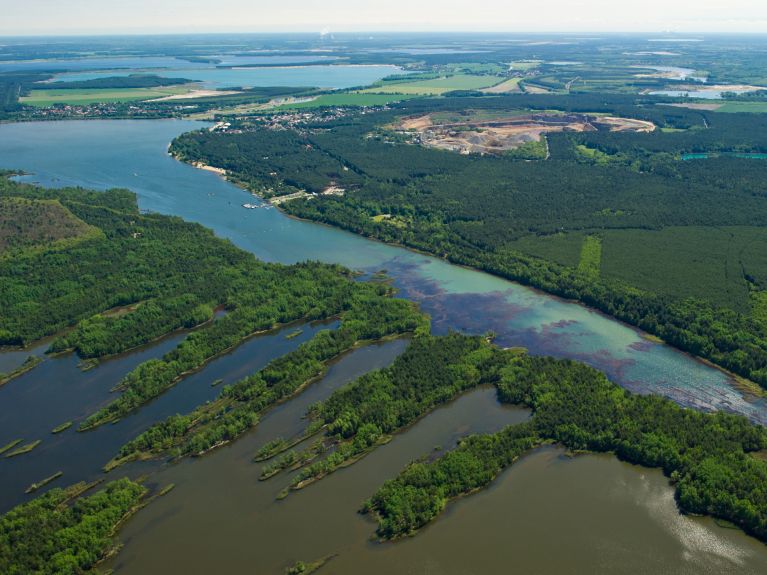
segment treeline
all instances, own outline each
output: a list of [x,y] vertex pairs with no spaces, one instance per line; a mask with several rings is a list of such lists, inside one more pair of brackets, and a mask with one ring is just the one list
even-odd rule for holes
[[36,82],[44,80],[50,77],[50,74],[44,74],[24,72],[12,72],[8,73],[0,73],[0,120],[4,120],[13,117],[14,113],[18,112],[23,107],[19,103],[19,97],[25,94],[29,88]]
[[[333,450],[326,457],[305,467],[293,479],[293,486],[298,487],[323,477],[337,468],[367,453],[373,447],[407,426],[439,405],[448,402],[467,390],[493,381],[485,379],[488,370],[484,369],[484,363],[493,359],[494,352],[487,340],[480,336],[469,337],[453,333],[444,337],[423,336],[414,338],[404,353],[398,357],[391,366],[364,375],[351,384],[336,391],[326,400],[314,406],[309,413],[310,423],[307,430],[322,428],[325,432],[325,444],[322,451]],[[275,463],[273,469],[267,469],[267,476],[272,476],[280,469],[308,462],[316,458],[318,450],[314,445],[301,452],[289,452]],[[280,452],[278,448],[270,450],[270,455]]]
[[[154,398],[176,383],[186,374],[201,367],[215,356],[237,345],[252,334],[300,319],[317,320],[349,313],[352,329],[342,331],[349,339],[350,346],[359,339],[376,339],[377,330],[381,331],[380,338],[389,334],[387,321],[399,326],[402,319],[395,311],[407,314],[412,305],[402,300],[391,303],[385,300],[389,290],[383,286],[357,284],[336,267],[319,264],[298,264],[285,269],[278,277],[264,283],[254,283],[249,292],[250,300],[242,299],[244,294],[240,293],[237,307],[208,326],[192,333],[174,349],[161,358],[146,361],[127,374],[118,387],[123,391],[119,397],[87,418],[80,426],[80,430],[86,430],[120,418]],[[360,316],[359,306],[365,303],[367,312],[373,314],[370,320]]]
[[185,84],[195,81],[183,78],[163,77],[155,75],[135,74],[131,74],[126,76],[114,76],[76,81],[57,81],[44,85],[49,89],[98,89],[147,88]]
[[0,518],[0,572],[6,575],[25,575],[34,574],[47,575],[76,574],[89,572],[113,547],[113,534],[119,523],[136,510],[147,491],[144,487],[125,478],[107,484],[104,488],[91,495],[79,497],[88,487],[84,484],[78,484],[65,489],[53,489],[41,496],[14,508]]
[[[332,309],[341,316],[341,326],[335,330],[323,330],[294,351],[274,360],[258,372],[224,388],[219,399],[201,406],[189,414],[172,416],[164,421],[154,425],[122,447],[118,455],[107,467],[112,467],[130,460],[164,454],[172,456],[195,455],[235,438],[256,424],[262,411],[290,396],[323,374],[330,360],[362,343],[410,333],[428,333],[429,321],[411,302],[391,298],[388,289],[384,285],[352,283],[344,293],[326,299],[337,299],[338,305]],[[128,376],[133,386],[142,385],[148,379],[144,375],[145,368],[140,367]],[[114,412],[108,409],[103,416],[98,414],[85,422],[103,422],[104,417]],[[175,361],[166,356],[162,361],[167,365]],[[144,366],[154,368],[156,362],[147,362]]]
[[453,263],[470,266],[565,298],[579,301],[661,338],[670,345],[704,358],[740,375],[767,387],[767,327],[756,318],[699,299],[681,298],[640,290],[621,281],[602,278],[597,281],[580,273],[574,268],[562,266],[550,261],[505,248],[494,250],[486,245],[479,249],[449,233],[442,225],[428,222],[415,229],[404,229],[362,218],[352,202],[346,205],[339,201],[298,201],[283,204],[286,211],[294,215],[338,226],[367,236],[398,243],[440,255]]
[[[730,521],[762,540],[767,540],[767,463],[753,454],[767,448],[767,431],[742,417],[723,413],[704,413],[682,408],[671,401],[657,396],[634,395],[610,382],[602,373],[580,363],[543,357],[518,356],[494,348],[494,360],[483,362],[484,378],[494,380],[500,401],[530,407],[534,415],[529,422],[510,426],[496,434],[471,437],[461,442],[457,449],[432,462],[414,462],[395,479],[387,482],[363,507],[379,516],[378,534],[385,539],[413,533],[438,515],[450,499],[485,486],[525,451],[544,442],[555,442],[573,450],[612,452],[625,461],[650,467],[659,467],[674,482],[678,505],[683,512],[707,514]],[[431,360],[426,356],[422,359],[428,365]]]

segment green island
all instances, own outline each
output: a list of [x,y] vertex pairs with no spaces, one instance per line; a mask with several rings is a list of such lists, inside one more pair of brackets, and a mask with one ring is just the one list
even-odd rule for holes
[[7,452],[15,447],[23,441],[23,439],[15,439],[4,445],[4,446],[0,447],[0,454],[3,454]]
[[742,417],[720,413],[703,413],[683,408],[664,398],[631,394],[612,383],[600,372],[577,362],[543,357],[519,356],[495,349],[494,358],[483,367],[495,380],[499,401],[532,408],[533,416],[528,422],[510,426],[495,434],[472,436],[462,441],[456,449],[431,462],[414,462],[396,478],[387,482],[365,504],[364,509],[379,516],[378,534],[383,538],[394,538],[413,533],[441,513],[448,501],[486,486],[518,457],[534,447],[547,442],[555,442],[575,451],[611,452],[624,461],[649,467],[660,467],[675,486],[677,503],[683,512],[710,515],[729,521],[763,541],[767,538],[767,490],[767,464],[758,454],[767,447],[767,431]]
[[33,441],[6,452],[4,456],[6,458],[11,458],[19,456],[30,452],[42,443],[42,439]]
[[26,494],[34,493],[35,492],[62,476],[63,476],[63,471],[57,471],[57,472],[39,481],[32,483],[25,491]]
[[109,483],[91,495],[82,494],[92,486],[81,483],[62,489],[53,489],[27,503],[21,504],[0,517],[0,572],[9,575],[80,573],[90,572],[97,564],[116,549],[113,537],[120,524],[141,507],[142,499],[148,491],[145,487],[127,479],[120,479]]
[[51,430],[52,435],[53,434],[57,434],[62,432],[69,428],[73,425],[73,421],[67,421],[57,426]]
[[[75,350],[82,358],[98,358],[122,352],[151,341],[177,329],[201,326],[164,357],[140,364],[117,385],[121,396],[80,423],[81,431],[119,418],[147,402],[217,355],[227,351],[251,335],[296,321],[344,317],[343,329],[314,338],[312,348],[318,361],[325,361],[360,342],[412,331],[425,321],[410,303],[392,299],[389,286],[356,282],[350,272],[334,265],[307,263],[288,266],[262,263],[198,225],[184,223],[179,218],[139,213],[133,193],[117,190],[101,193],[76,189],[46,190],[1,179],[0,197],[19,198],[64,210],[93,232],[50,242],[7,248],[0,263],[3,296],[0,342],[19,346],[75,326],[55,339],[49,351]],[[214,319],[215,308],[226,308],[226,315]]]
[[29,371],[41,363],[44,360],[38,356],[33,356],[29,355],[19,367],[8,373],[0,373],[0,387],[13,379]]
[[[682,408],[664,397],[635,395],[610,382],[602,373],[579,362],[529,356],[517,350],[501,350],[483,337],[452,334],[445,336],[418,335],[390,367],[364,375],[311,409],[309,429],[324,429],[326,442],[320,450],[315,443],[300,453],[289,451],[263,470],[261,479],[268,479],[283,469],[300,469],[292,478],[292,489],[303,488],[339,468],[351,464],[437,406],[481,385],[495,385],[499,401],[532,409],[532,416],[528,422],[512,425],[495,434],[471,436],[461,441],[456,449],[435,459],[414,462],[395,479],[386,482],[362,508],[379,516],[378,536],[389,539],[412,534],[440,514],[450,500],[483,488],[520,456],[548,442],[562,445],[574,452],[611,452],[628,463],[661,468],[675,486],[678,505],[683,512],[708,515],[727,520],[764,541],[767,537],[767,489],[767,463],[761,455],[767,447],[767,431],[742,417],[721,413],[710,414]],[[288,449],[291,445],[283,439],[265,445],[256,460],[264,460]],[[327,451],[328,455],[317,462],[313,459]]]
[[[387,242],[403,245],[587,304],[756,383],[767,387],[767,321],[763,304],[767,290],[767,235],[761,217],[767,203],[761,189],[767,163],[740,155],[767,151],[767,116],[728,113],[663,105],[640,95],[578,93],[412,99],[364,114],[349,109],[331,118],[319,115],[290,119],[265,115],[240,117],[229,130],[189,132],[174,140],[171,150],[176,157],[226,169],[232,180],[269,199],[289,214],[332,225]],[[532,149],[520,158],[519,131],[540,135],[547,149],[545,161]],[[684,153],[723,152],[700,162],[681,161]]]
[[172,416],[150,428],[123,446],[116,458],[107,464],[106,470],[134,459],[143,459],[164,454],[175,457],[200,454],[234,439],[257,423],[261,413],[275,404],[299,392],[322,375],[331,360],[356,347],[371,342],[412,333],[428,333],[428,320],[412,303],[390,297],[390,288],[382,284],[366,283],[349,284],[352,297],[341,315],[341,324],[336,330],[323,330],[295,350],[275,359],[258,372],[222,389],[218,398],[199,407],[189,414]]

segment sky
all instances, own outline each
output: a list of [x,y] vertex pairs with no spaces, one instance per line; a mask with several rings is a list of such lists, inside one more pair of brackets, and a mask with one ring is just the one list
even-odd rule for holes
[[267,32],[446,31],[537,32],[723,32],[767,33],[767,0],[356,0],[0,0],[0,35],[55,34],[175,33],[224,32]]

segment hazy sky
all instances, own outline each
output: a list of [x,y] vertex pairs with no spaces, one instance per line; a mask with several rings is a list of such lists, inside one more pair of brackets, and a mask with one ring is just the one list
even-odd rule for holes
[[0,0],[0,34],[43,34],[237,31],[241,32],[322,31],[407,31],[466,30],[511,31],[552,31],[603,32],[607,31],[750,32],[767,33],[767,0],[374,0],[173,0]]

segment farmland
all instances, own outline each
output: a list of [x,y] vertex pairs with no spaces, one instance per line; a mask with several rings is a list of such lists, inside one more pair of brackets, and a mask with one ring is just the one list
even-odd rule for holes
[[362,93],[388,94],[440,95],[451,91],[468,90],[479,90],[493,86],[501,82],[502,78],[495,76],[485,76],[462,74],[422,80],[409,81],[398,83],[386,83],[363,90]]
[[171,87],[149,88],[102,88],[66,89],[37,89],[31,90],[30,94],[19,99],[20,103],[40,107],[47,107],[55,104],[84,105],[99,103],[142,101],[187,93],[189,89],[182,86],[175,86]]
[[414,94],[382,94],[349,92],[347,93],[324,94],[309,100],[301,100],[278,106],[276,110],[297,109],[303,109],[338,106],[340,107],[351,106],[367,107],[374,106],[382,106],[394,102],[416,97]]

